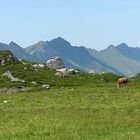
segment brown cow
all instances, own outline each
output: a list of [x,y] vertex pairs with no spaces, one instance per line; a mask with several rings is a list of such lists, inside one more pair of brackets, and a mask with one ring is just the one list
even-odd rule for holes
[[124,77],[123,77],[119,79],[118,78],[117,85],[118,87],[123,84],[126,84],[128,81],[128,79]]

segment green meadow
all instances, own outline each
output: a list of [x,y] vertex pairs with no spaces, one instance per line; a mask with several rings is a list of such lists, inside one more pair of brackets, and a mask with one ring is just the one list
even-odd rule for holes
[[[54,71],[49,69],[46,67],[42,70],[33,70],[30,64],[23,65],[17,64],[19,65],[9,65],[4,67],[0,70],[0,74],[10,69],[14,76],[27,80],[26,81],[23,86],[31,86],[34,88],[32,90],[26,93],[21,93],[9,94],[11,93],[0,94],[0,140],[139,140],[140,138],[140,76],[138,75],[134,78],[129,79],[129,83],[121,87],[117,88],[116,81],[120,77],[112,74],[93,74],[81,73],[69,76],[70,77],[61,78],[54,76]],[[11,83],[8,79],[1,77],[0,79],[1,83],[1,87],[10,86],[8,87],[17,86],[22,86],[18,83]],[[43,89],[38,86],[33,86],[30,81],[36,81],[39,85],[47,83],[51,85],[51,90]],[[24,67],[28,68],[25,71]]]

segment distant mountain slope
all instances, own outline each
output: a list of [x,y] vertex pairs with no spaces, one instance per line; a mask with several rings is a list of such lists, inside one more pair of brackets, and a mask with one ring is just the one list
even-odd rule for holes
[[32,55],[33,56],[39,58],[39,61],[44,62],[45,62],[50,58],[55,55],[59,55],[64,61],[66,66],[71,67],[77,67],[84,70],[89,71],[104,72],[102,71],[109,72],[116,72],[117,70],[105,64],[99,60],[94,57],[90,55],[86,48],[82,46],[81,47],[73,46],[67,41],[60,37],[57,38],[50,41],[44,42],[40,42],[27,48],[26,47],[26,51]]
[[[99,60],[118,70],[122,73],[124,74],[122,75],[126,75],[128,76],[133,75],[140,72],[140,64],[139,62],[135,60],[130,58],[131,54],[130,52],[129,57],[127,56],[128,54],[127,52],[127,55],[124,55],[123,52],[122,52],[116,47],[112,45],[110,45],[107,49],[97,52],[97,51],[90,49],[88,49],[89,53],[93,56],[94,56]],[[125,54],[125,51],[124,52]]]
[[53,56],[57,54],[51,49],[50,48],[46,42],[42,41],[41,41],[39,42],[38,43],[33,45],[26,48],[25,47],[26,52],[28,52],[31,56],[36,58],[37,60],[37,61],[41,62],[45,62]]
[[0,44],[0,50],[9,50],[19,59],[24,59],[32,61],[35,61],[34,57],[33,57],[29,54],[21,47],[15,43],[13,42],[12,41],[9,45],[1,43]]
[[140,73],[140,48],[133,48],[128,46],[127,44],[123,43],[117,46],[110,45],[109,47],[101,51],[97,51],[93,49],[88,49],[82,46],[72,46],[69,42],[64,39],[60,37],[57,38],[50,41],[41,41],[37,43],[26,48],[22,48],[17,44],[13,42],[7,45],[7,44],[0,43],[0,50],[10,50],[17,58],[22,59],[28,60],[36,62],[45,62],[52,57],[58,55],[63,59],[66,66],[69,67],[74,68],[78,68],[85,71],[91,72],[95,72],[99,73],[104,72],[110,72],[122,75],[130,76],[135,74]]
[[116,47],[117,50],[127,57],[131,59],[132,59],[136,60],[140,62],[140,48],[136,47],[136,48],[129,47],[127,44],[123,43],[119,45]]
[[0,50],[8,50],[9,46],[7,44],[1,43],[0,44]]

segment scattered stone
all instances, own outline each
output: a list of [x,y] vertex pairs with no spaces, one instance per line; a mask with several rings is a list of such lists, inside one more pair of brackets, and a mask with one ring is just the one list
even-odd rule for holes
[[70,74],[75,74],[79,73],[79,71],[75,69],[68,69],[68,72],[72,73]]
[[60,56],[56,56],[47,61],[47,65],[49,68],[56,69],[61,69],[65,67],[63,61]]
[[32,65],[34,68],[44,68],[45,65],[43,64],[36,64]]
[[79,73],[79,71],[75,69],[61,68],[63,69],[58,69],[55,71],[59,72],[66,73],[66,72],[70,74],[75,74]]
[[22,59],[17,59],[21,62],[24,60]]
[[6,100],[4,100],[3,103],[8,103],[8,101]]
[[7,88],[2,88],[0,89],[0,93],[16,93],[25,92],[30,90],[32,89],[28,87],[24,88],[9,88],[5,87]]
[[103,81],[108,82],[109,80],[108,79],[103,77],[102,79],[101,77],[101,81]]
[[70,74],[70,72],[68,71],[64,71],[63,73],[62,71],[63,77],[68,77]]
[[68,77],[71,73],[68,68],[61,68],[63,69],[59,69],[55,70],[57,71],[55,75],[59,77]]
[[60,87],[60,89],[65,89],[64,85],[63,87]]
[[0,93],[15,93],[20,92],[20,89],[16,88],[2,88],[1,90],[0,88]]
[[7,71],[1,76],[6,77],[12,81],[13,82],[20,82],[25,83],[25,80],[24,80],[17,78],[13,77],[12,73],[9,71]]
[[101,78],[101,81],[104,81],[104,78]]
[[68,77],[70,74],[70,72],[66,71],[60,72],[62,71],[59,71],[55,73],[56,76],[61,77]]
[[130,76],[129,77],[129,78],[133,78],[137,76],[138,75],[134,74]]
[[26,64],[23,60],[22,63],[23,65],[27,65],[27,62]]
[[33,87],[23,87],[25,88],[21,88],[20,91],[21,92],[25,92],[33,89],[31,88]]
[[61,72],[68,71],[68,68],[64,68],[60,69],[56,69],[57,72]]
[[5,64],[5,60],[1,60],[1,66],[4,66]]
[[55,75],[59,77],[63,77],[63,73],[61,72],[56,72]]
[[46,84],[42,85],[42,88],[50,89],[50,85]]
[[37,85],[37,83],[33,81],[32,83],[31,81],[32,84]]
[[105,72],[100,72],[102,73],[98,73],[102,75],[103,74],[105,74]]
[[96,71],[95,70],[91,70],[87,72],[90,74],[96,74]]
[[80,77],[77,79],[81,80],[85,80],[85,78],[84,77]]

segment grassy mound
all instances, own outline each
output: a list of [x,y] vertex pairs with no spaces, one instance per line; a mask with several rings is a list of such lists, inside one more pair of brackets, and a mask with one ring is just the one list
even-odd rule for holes
[[[54,75],[55,71],[46,67],[42,68],[34,68],[32,65],[36,63],[34,63],[23,61],[23,64],[13,64],[0,67],[0,84],[0,88],[5,87],[18,87],[22,86],[29,87],[33,87],[32,91],[25,93],[17,94],[0,94],[0,139],[3,140],[63,140],[111,140],[140,140],[140,109],[140,75],[138,75],[134,78],[129,79],[128,85],[117,88],[116,82],[119,76],[110,73],[106,74],[89,74],[81,72],[64,78],[60,78]],[[8,70],[12,73],[14,77],[17,77],[26,81],[25,83],[14,83],[9,80],[1,75]],[[51,85],[51,90],[45,90],[40,88],[42,84],[47,84]],[[37,83],[37,85],[32,84],[33,81]]]
[[[119,76],[113,74],[107,73],[109,74],[90,74],[81,72],[77,74],[70,75],[69,77],[62,78],[55,76],[56,71],[51,69],[50,69],[46,66],[43,68],[34,68],[32,65],[36,63],[33,63],[25,61],[24,60],[23,64],[14,64],[6,65],[5,67],[1,67],[0,70],[0,87],[17,87],[22,86],[38,88],[43,84],[49,84],[51,87],[56,88],[64,87],[81,86],[90,86],[88,87],[94,86],[98,86],[98,84],[116,84],[116,80],[117,80]],[[13,76],[25,80],[25,82],[24,84],[19,82],[20,83],[15,83],[4,77],[2,77],[2,74],[9,70],[12,74]],[[38,84],[36,85],[32,84],[32,82],[36,82]]]

